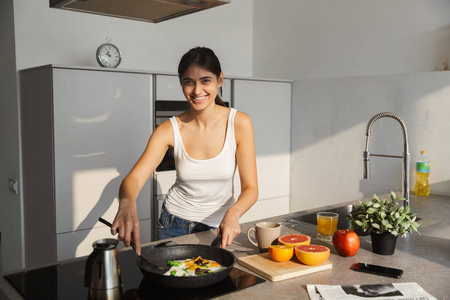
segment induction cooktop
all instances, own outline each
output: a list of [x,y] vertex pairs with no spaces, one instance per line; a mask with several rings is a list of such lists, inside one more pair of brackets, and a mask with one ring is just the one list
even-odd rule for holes
[[[122,283],[123,283],[124,300],[133,299],[174,299],[179,297],[179,299],[207,299],[219,296],[243,289],[264,282],[265,280],[237,268],[233,268],[229,276],[222,281],[213,285],[205,287],[192,289],[175,289],[158,286],[147,280],[142,274],[136,263],[137,257],[135,253],[131,250],[118,252]],[[69,299],[87,299],[89,290],[84,284],[84,275],[86,258],[80,258],[58,264],[11,274],[5,276],[6,279],[24,298],[32,300],[37,299]],[[146,247],[142,247],[144,253]]]

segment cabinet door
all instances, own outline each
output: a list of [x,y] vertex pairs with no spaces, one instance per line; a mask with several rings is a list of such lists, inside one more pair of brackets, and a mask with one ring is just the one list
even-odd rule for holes
[[[252,120],[254,130],[255,144],[255,148],[257,159],[257,169],[259,189],[259,200],[277,198],[289,195],[290,153],[290,131],[291,83],[287,82],[262,81],[250,80],[240,80],[236,79],[234,82],[234,105],[236,109],[249,115]],[[235,184],[236,198],[239,194],[240,190],[238,181],[240,177],[236,176]]]
[[276,198],[268,199],[262,199],[258,200],[254,206],[245,214],[239,219],[241,223],[249,222],[269,218],[277,215],[281,215],[289,213],[289,196],[284,196]]
[[[118,191],[121,182],[139,158],[145,148],[151,133],[151,94],[151,75],[91,70],[53,69],[53,90],[55,170],[55,190],[56,230],[58,234],[89,229],[94,227],[105,226],[97,221],[100,216],[112,222],[118,208]],[[142,220],[150,219],[151,179],[140,192],[137,202],[138,217]]]

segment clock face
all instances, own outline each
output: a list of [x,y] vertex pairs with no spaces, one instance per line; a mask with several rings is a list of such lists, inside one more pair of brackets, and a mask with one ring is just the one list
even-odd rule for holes
[[102,44],[97,50],[97,60],[99,64],[103,67],[106,67],[115,68],[120,64],[121,60],[121,54],[119,50],[116,46],[112,44],[106,43],[107,44]]

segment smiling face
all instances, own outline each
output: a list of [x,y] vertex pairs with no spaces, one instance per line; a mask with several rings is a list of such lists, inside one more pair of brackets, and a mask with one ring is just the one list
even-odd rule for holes
[[203,110],[215,103],[215,99],[218,92],[218,88],[220,88],[223,82],[223,73],[218,77],[213,73],[197,65],[191,65],[186,71],[181,78],[181,82],[183,93],[194,110]]

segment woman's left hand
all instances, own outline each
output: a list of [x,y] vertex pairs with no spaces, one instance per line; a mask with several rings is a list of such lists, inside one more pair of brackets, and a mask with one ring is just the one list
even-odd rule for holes
[[234,212],[231,207],[226,213],[219,226],[218,230],[218,234],[222,233],[222,241],[221,248],[227,248],[225,247],[231,245],[235,237],[239,235],[241,231],[240,228],[239,221],[240,215],[238,212]]

